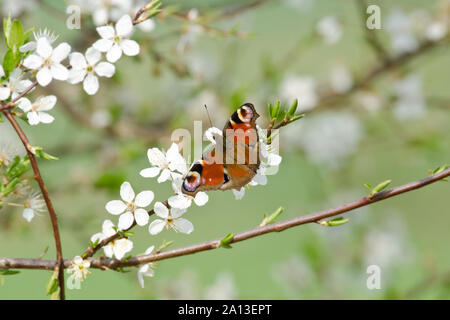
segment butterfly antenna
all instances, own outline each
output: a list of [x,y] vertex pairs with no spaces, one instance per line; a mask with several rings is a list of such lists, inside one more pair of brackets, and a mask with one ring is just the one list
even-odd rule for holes
[[210,127],[214,127],[213,126],[210,116],[210,113],[209,113],[207,105],[205,104],[204,106],[206,110],[208,118],[210,123]]

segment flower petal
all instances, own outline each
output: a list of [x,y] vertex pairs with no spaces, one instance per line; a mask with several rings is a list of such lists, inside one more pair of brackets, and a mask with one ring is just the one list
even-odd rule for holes
[[45,112],[38,112],[38,116],[41,123],[47,124],[52,123],[55,119],[54,117],[49,114]]
[[113,253],[114,254],[112,245],[107,245],[103,247],[104,251],[106,257],[111,258],[113,257]]
[[66,59],[70,52],[71,48],[71,46],[67,43],[61,43],[53,50],[52,59],[52,61],[56,63],[60,63],[62,60]]
[[117,35],[123,37],[127,36],[131,34],[133,30],[133,26],[131,17],[128,15],[123,15],[116,24],[115,28],[116,28]]
[[87,73],[86,69],[72,69],[69,71],[69,75],[68,82],[72,84],[76,84],[84,80],[85,77]]
[[161,167],[165,165],[166,161],[166,158],[162,151],[161,151],[157,148],[151,148],[153,149],[148,149],[147,153],[148,159],[151,164],[155,166]]
[[154,210],[156,215],[164,219],[166,219],[167,218],[169,214],[169,210],[166,205],[165,205],[161,202],[156,202],[154,206]]
[[135,202],[136,206],[141,207],[147,207],[153,201],[154,197],[154,193],[151,191],[143,191],[136,195]]
[[69,71],[66,67],[59,63],[55,63],[51,65],[51,73],[53,78],[59,80],[64,81],[68,79],[69,75]]
[[239,200],[243,198],[245,194],[245,188],[243,187],[238,191],[234,189],[232,189],[232,191],[234,195],[236,200]]
[[48,40],[46,37],[42,37],[37,40],[37,44],[36,51],[38,54],[40,56],[45,59],[51,56],[53,51],[53,49]]
[[48,67],[44,67],[37,73],[36,78],[38,82],[40,85],[45,87],[46,86],[51,82],[52,78],[52,74],[49,68]]
[[69,58],[69,62],[72,67],[71,71],[72,70],[77,69],[85,69],[87,66],[86,60],[82,53],[76,52],[72,52],[74,53],[71,53]]
[[182,216],[187,210],[185,209],[171,208],[170,213],[171,217],[174,219],[176,219]]
[[205,205],[208,201],[209,197],[208,196],[205,192],[198,192],[195,197],[194,200],[194,201],[196,205],[201,206]]
[[158,177],[157,182],[160,183],[167,181],[169,178],[170,180],[170,175],[171,171],[169,169],[165,169],[160,173],[162,174]]
[[120,193],[121,197],[125,202],[130,203],[134,200],[135,196],[135,194],[133,188],[132,188],[130,183],[126,181],[121,186]]
[[99,83],[98,79],[95,75],[91,74],[88,74],[84,80],[83,83],[83,88],[87,94],[92,95],[93,95],[98,92],[99,87]]
[[113,27],[111,26],[100,26],[102,27],[97,27],[96,29],[101,38],[106,39],[113,39],[115,35],[115,31]]
[[56,96],[52,95],[48,95],[50,96],[46,96],[39,99],[37,103],[38,103],[38,110],[41,111],[48,111],[52,109],[55,105],[57,101],[57,100]]
[[101,52],[96,49],[93,47],[89,47],[86,51],[85,55],[86,57],[87,62],[92,66],[93,66],[98,62],[101,60]]
[[182,233],[189,234],[193,232],[194,228],[193,224],[188,220],[183,218],[180,218],[173,221],[173,225],[174,229]]
[[191,200],[188,196],[180,195],[174,195],[176,196],[171,196],[168,200],[169,205],[173,208],[186,209],[191,206],[192,201]]
[[147,255],[151,253],[152,253],[153,249],[154,251],[155,246],[154,245],[150,246],[150,247],[146,249],[145,254]]
[[139,44],[136,41],[132,40],[125,39],[120,42],[120,46],[122,49],[125,55],[130,56],[135,56],[139,54],[140,50]]
[[10,88],[6,87],[0,87],[0,100],[3,100],[8,99],[11,93],[11,92]]
[[114,43],[111,48],[107,51],[106,57],[109,62],[114,63],[119,60],[122,55],[122,50],[118,44],[116,43]]
[[33,111],[34,112],[28,112],[27,114],[27,118],[30,125],[35,125],[39,124],[39,118],[38,113]]
[[155,235],[161,232],[164,228],[166,224],[165,221],[159,219],[155,219],[157,220],[152,221],[149,226],[149,232],[151,235]]
[[109,78],[113,76],[115,72],[115,67],[113,64],[106,62],[100,62],[94,69],[96,73],[100,76]]
[[112,200],[107,203],[105,207],[108,212],[114,215],[117,215],[122,213],[126,210],[127,206],[123,201],[119,200]]
[[23,64],[26,68],[34,70],[37,69],[42,66],[44,60],[40,56],[33,54],[31,55],[30,55],[24,60]]
[[31,111],[32,105],[29,99],[24,97],[25,98],[21,98],[18,102],[18,107],[24,111],[25,112]]
[[133,213],[129,212],[126,212],[120,216],[119,219],[118,224],[118,228],[121,230],[125,230],[131,227],[134,221],[134,217]]
[[143,208],[138,208],[134,213],[135,218],[136,222],[139,226],[143,226],[147,224],[149,220],[149,216],[146,210],[142,209]]
[[33,219],[34,215],[35,215],[34,210],[33,210],[30,208],[26,208],[25,210],[24,208],[23,214],[22,214],[25,219],[29,222]]
[[110,50],[114,42],[112,40],[104,39],[98,39],[93,45],[93,47],[97,50],[101,52],[106,52]]
[[152,168],[147,168],[140,171],[140,175],[145,178],[151,178],[157,176],[160,172],[161,171],[159,167],[150,167]]

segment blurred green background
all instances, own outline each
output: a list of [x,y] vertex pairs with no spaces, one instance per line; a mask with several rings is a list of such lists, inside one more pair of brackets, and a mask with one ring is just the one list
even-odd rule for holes
[[[243,102],[254,102],[259,113],[266,114],[266,105],[279,100],[289,103],[283,94],[283,81],[291,75],[309,75],[320,84],[327,84],[334,65],[345,66],[356,80],[381,62],[365,39],[360,10],[355,1],[292,1],[267,2],[229,18],[206,23],[214,28],[251,33],[247,38],[202,34],[182,53],[175,49],[186,21],[157,17],[155,30],[150,33],[135,32],[143,53],[137,58],[123,57],[116,65],[119,72],[112,80],[101,78],[99,92],[91,99],[79,86],[53,82],[49,90],[57,93],[59,101],[52,113],[57,120],[51,124],[32,127],[20,122],[33,144],[60,158],[56,162],[39,161],[57,212],[61,230],[64,257],[72,257],[84,251],[92,234],[100,231],[104,219],[116,220],[103,207],[108,200],[118,199],[120,184],[127,179],[136,191],[153,190],[160,201],[171,195],[170,185],[142,178],[138,171],[149,166],[145,150],[154,146],[168,149],[171,130],[181,127],[192,129],[192,120],[207,119],[202,104],[209,104],[215,126],[222,127],[230,113]],[[134,268],[127,274],[94,270],[79,290],[67,290],[68,299],[199,299],[203,298],[280,299],[450,298],[449,228],[450,224],[449,184],[439,182],[423,189],[399,196],[346,214],[351,222],[331,229],[313,223],[235,244],[231,250],[220,249],[158,262],[155,277],[146,280],[145,290],[140,288]],[[318,110],[310,109],[306,117],[281,131],[280,144],[283,159],[278,174],[270,176],[268,185],[249,188],[243,200],[235,200],[232,192],[209,192],[210,200],[204,207],[192,206],[185,215],[196,227],[191,236],[166,231],[151,237],[145,228],[135,228],[133,255],[142,253],[151,245],[157,246],[164,240],[175,240],[174,247],[192,244],[252,228],[260,223],[264,215],[284,206],[285,211],[279,219],[287,219],[358,199],[369,193],[362,185],[392,179],[392,185],[400,185],[426,176],[429,170],[450,161],[450,96],[448,91],[450,59],[448,42],[379,77],[366,90],[382,101],[376,110],[368,110],[353,96]],[[50,222],[46,212],[27,223],[19,210],[5,208],[0,213],[0,257],[37,257],[49,246],[45,259],[54,259],[55,253]],[[81,30],[67,30],[64,24],[64,3],[46,0],[38,3],[36,9],[21,13],[20,18],[25,27],[49,28],[60,34],[58,41],[73,43],[73,50],[84,51],[96,36],[90,16],[83,16]],[[46,299],[45,287],[50,271],[22,271],[18,275],[6,277],[0,291],[0,299]],[[423,115],[413,118],[396,117],[395,82],[411,74],[420,78],[426,106]],[[435,14],[439,1],[371,1],[380,6],[383,26],[392,10],[401,9],[407,14],[420,9]],[[313,35],[318,20],[333,15],[341,22],[342,38],[331,46]],[[183,1],[178,9],[181,13],[197,7],[201,16],[221,12],[245,2],[236,1]],[[366,268],[372,264],[381,265],[382,275],[381,290],[368,290]],[[0,123],[0,143],[15,141],[21,147],[8,123]],[[375,31],[389,53],[391,35],[384,29]],[[81,121],[61,103],[64,98],[75,107],[77,115],[84,114],[87,118]],[[107,114],[107,127],[98,127],[91,117]],[[146,131],[163,133],[160,137],[146,135]],[[182,71],[189,70],[189,74],[176,74],[174,66]],[[154,51],[163,56],[162,61],[156,61]],[[267,126],[267,118],[261,118],[258,124]],[[133,132],[137,127],[143,130],[141,136]],[[167,6],[178,2],[164,1]]]

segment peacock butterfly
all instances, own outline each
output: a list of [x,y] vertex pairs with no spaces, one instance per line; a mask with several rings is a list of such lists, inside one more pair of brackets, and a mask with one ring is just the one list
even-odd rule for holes
[[184,194],[195,196],[197,192],[212,190],[223,190],[234,189],[239,190],[251,181],[256,174],[260,166],[260,152],[259,137],[256,125],[256,119],[260,117],[252,103],[245,103],[234,112],[224,127],[221,136],[216,137],[216,142],[205,152],[200,160],[194,162],[183,180],[181,189]]

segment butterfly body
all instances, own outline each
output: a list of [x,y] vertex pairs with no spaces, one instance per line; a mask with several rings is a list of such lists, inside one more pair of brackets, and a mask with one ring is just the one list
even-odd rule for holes
[[186,194],[194,196],[199,191],[237,189],[238,191],[252,180],[260,166],[259,143],[259,137],[256,128],[256,120],[259,116],[254,107],[251,103],[246,103],[234,112],[224,127],[222,133],[222,137],[216,139],[216,144],[211,146],[203,155],[202,158],[194,163],[185,177],[182,184],[182,192]]

